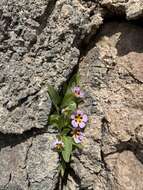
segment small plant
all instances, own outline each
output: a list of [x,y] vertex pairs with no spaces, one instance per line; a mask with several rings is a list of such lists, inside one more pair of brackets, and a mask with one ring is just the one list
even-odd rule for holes
[[54,106],[54,109],[53,109],[48,121],[49,125],[52,125],[58,132],[57,136],[57,140],[52,144],[52,148],[53,150],[58,152],[59,153],[60,161],[60,165],[59,167],[61,176],[63,176],[65,172],[66,167],[71,161],[71,157],[73,153],[76,149],[81,149],[83,145],[81,145],[84,135],[83,133],[85,128],[88,121],[88,119],[87,115],[82,112],[78,107],[79,103],[83,101],[84,95],[83,91],[81,89],[78,85],[79,81],[79,77],[76,73],[71,79],[68,84],[65,84],[63,88],[62,93],[60,94],[51,86],[48,87],[48,92]]

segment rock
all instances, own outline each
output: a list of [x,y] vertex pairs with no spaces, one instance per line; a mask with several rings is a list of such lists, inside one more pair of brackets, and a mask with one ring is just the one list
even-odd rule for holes
[[[1,161],[0,168],[0,190],[56,190],[58,188],[58,155],[50,149],[50,145],[56,135],[55,131],[49,129],[47,122],[51,109],[51,101],[47,92],[47,88],[48,84],[53,85],[56,89],[61,90],[63,82],[67,81],[72,74],[75,67],[79,66],[79,70],[81,77],[81,85],[86,93],[85,102],[79,106],[89,117],[89,125],[85,130],[84,147],[83,151],[74,153],[73,160],[69,174],[67,184],[62,188],[65,190],[79,190],[83,189],[90,190],[109,190],[113,189],[122,190],[142,190],[143,136],[143,68],[142,64],[143,56],[143,29],[138,24],[140,20],[134,24],[128,23],[125,20],[136,20],[142,17],[143,4],[141,0],[87,0],[34,0],[28,1],[18,0],[1,0],[0,5],[0,122],[0,157]],[[109,19],[114,20],[118,19],[121,21],[115,22],[109,22]],[[124,22],[119,19],[124,18]],[[98,30],[101,25],[103,26]]]
[[127,19],[129,20],[141,18],[143,15],[143,2],[140,0],[128,0],[130,1],[124,0],[102,0],[101,2],[102,6],[103,6],[109,9],[109,11],[113,12],[119,15],[121,15],[125,14]]
[[125,13],[126,0],[101,0],[101,4],[102,6],[107,8],[109,11],[109,13],[113,13],[119,15],[124,15]]
[[[79,70],[81,75],[81,84],[86,91],[85,103],[80,107],[89,115],[90,127],[86,128],[85,133],[84,148],[80,156],[75,154],[75,163],[73,167],[80,180],[79,188],[92,189],[117,189],[121,190],[136,189],[141,189],[142,185],[142,174],[141,169],[136,169],[142,167],[142,158],[143,152],[142,145],[141,128],[143,121],[142,100],[143,94],[142,71],[141,61],[142,63],[142,46],[137,43],[142,41],[142,36],[140,35],[143,31],[142,27],[139,27],[125,23],[112,22],[106,24],[100,32],[95,41],[96,44],[92,43],[91,48],[85,57],[81,62],[79,66]],[[109,159],[112,164],[112,154],[114,157],[114,153],[119,161],[119,165],[117,166],[118,174],[114,166],[114,160],[113,163],[113,169],[107,161]],[[131,160],[134,164],[128,164],[128,159],[131,153]],[[134,178],[133,170],[138,170],[136,174],[139,178]],[[133,180],[131,188],[128,182]],[[97,121],[94,123],[95,117]],[[124,160],[123,165],[121,160]]]
[[[0,181],[0,189],[6,190],[4,189],[13,190],[11,189],[23,190],[32,189],[36,190],[43,189],[51,190],[55,188],[56,187],[58,172],[57,164],[58,160],[58,156],[57,153],[53,152],[50,147],[52,142],[55,138],[55,136],[51,134],[45,133],[47,134],[42,134],[35,137],[32,137],[27,140],[23,137],[19,138],[15,136],[12,138],[11,136],[11,142],[12,148],[9,144],[9,142],[8,141],[6,145],[4,138],[3,141],[2,139],[0,145],[5,142],[4,146],[0,153],[1,162],[0,167],[1,174]],[[12,146],[12,143],[16,143],[14,144]]]
[[97,11],[94,15],[90,16],[91,12],[90,6],[87,10],[78,0],[71,1],[61,0],[43,0],[37,1],[33,0],[29,2],[20,0],[8,1],[4,0],[0,2],[0,87],[0,144],[1,150],[0,155],[1,159],[0,172],[2,175],[0,178],[1,189],[18,190],[26,190],[30,189],[34,190],[55,189],[58,179],[58,159],[57,154],[50,150],[51,138],[55,139],[54,131],[47,134],[44,129],[47,125],[48,116],[51,109],[51,101],[48,96],[47,89],[48,83],[60,90],[62,84],[68,79],[74,68],[78,64],[78,60],[80,55],[79,47],[82,39],[87,35],[92,36],[102,22],[101,13]]
[[1,174],[0,179],[0,189],[19,189],[23,190],[28,189],[28,184],[26,168],[26,157],[29,145],[30,147],[31,145],[31,140],[30,138],[27,142],[23,143],[17,145],[12,148],[9,146],[8,146],[1,150],[0,155],[1,160],[0,167]]
[[[77,47],[81,40],[86,35],[87,31],[96,30],[103,20],[98,16],[97,20],[90,23],[89,16],[89,9],[88,11],[79,6],[76,0],[67,2],[63,0],[58,1],[54,0],[44,1],[46,0],[36,1],[30,1],[29,3],[22,1],[9,1],[9,4],[5,0],[0,3],[1,20],[0,25],[1,29],[0,34],[1,38],[0,67],[1,74],[0,79],[0,84],[1,88],[0,93],[0,131],[3,133],[21,133],[32,128],[44,128],[47,124],[47,120],[51,107],[51,103],[47,91],[47,84],[54,84],[55,87],[59,88],[62,83],[67,80],[75,65],[77,65],[80,52]],[[81,36],[78,39],[77,36]]]
[[128,20],[135,19],[142,17],[143,13],[142,15],[143,11],[143,2],[139,0],[134,1],[136,0],[129,0],[126,5],[126,15]]
[[110,155],[105,159],[109,169],[110,170],[112,171],[113,176],[110,177],[116,176],[115,177],[113,180],[113,189],[118,189],[123,190],[127,189],[128,190],[138,190],[142,189],[143,185],[143,181],[141,179],[143,176],[143,166],[141,162],[136,159],[135,155],[130,151],[125,151],[119,154],[117,152],[116,154]]

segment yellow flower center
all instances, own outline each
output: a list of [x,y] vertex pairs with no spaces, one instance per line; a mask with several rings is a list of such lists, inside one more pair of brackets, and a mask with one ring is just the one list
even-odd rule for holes
[[56,147],[58,150],[62,148],[63,148],[62,144],[57,144]]
[[77,123],[81,123],[83,118],[80,114],[79,114],[75,116],[75,120]]
[[80,134],[80,131],[75,129],[73,132],[73,136],[77,138]]

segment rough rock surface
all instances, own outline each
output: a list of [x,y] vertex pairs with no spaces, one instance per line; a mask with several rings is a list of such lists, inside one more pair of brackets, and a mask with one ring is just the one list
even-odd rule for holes
[[[86,102],[82,107],[88,114],[90,118],[90,126],[86,128],[85,148],[80,156],[75,156],[73,167],[80,180],[79,186],[84,189],[91,189],[100,190],[104,189],[133,190],[138,190],[143,188],[143,184],[142,180],[143,174],[143,148],[141,132],[143,128],[143,82],[142,47],[143,38],[141,34],[143,30],[141,27],[125,23],[112,22],[105,24],[96,39],[91,48],[81,62],[79,66],[81,77],[81,82],[87,93]],[[97,121],[95,122],[95,117]]]
[[[135,20],[143,17],[143,5],[142,0],[48,0],[32,0],[28,1],[24,0],[2,0],[0,3],[0,118],[0,175],[0,190],[58,190],[57,184],[58,178],[58,155],[50,150],[50,145],[55,137],[54,131],[46,130],[48,117],[51,107],[51,103],[47,91],[47,85],[51,84],[60,89],[62,83],[68,79],[74,68],[79,62],[79,69],[81,76],[81,85],[86,89],[86,101],[81,107],[87,112],[90,118],[90,127],[85,130],[86,137],[84,141],[84,149],[82,153],[74,156],[73,170],[70,174],[67,184],[63,189],[71,190],[143,190],[143,184],[143,97],[143,30],[141,26],[126,22],[109,22],[105,23],[104,18],[112,19],[116,16],[130,20]],[[103,24],[97,35],[96,31]]]
[[24,136],[19,137],[15,136],[9,136],[9,140],[1,138],[1,145],[5,140],[5,144],[3,144],[3,148],[0,153],[0,160],[1,158],[0,169],[1,173],[0,180],[0,189],[17,190],[28,190],[26,189],[37,190],[42,189],[53,190],[58,179],[58,171],[57,169],[58,155],[51,150],[50,145],[55,137],[56,136],[52,134],[46,133],[44,134],[40,134],[36,136],[29,137],[29,139],[24,138]]
[[141,0],[102,0],[101,3],[102,6],[106,7],[110,11],[115,13],[119,15],[123,15],[122,14],[126,15],[127,20],[135,19],[140,18],[141,18],[143,14],[143,1]]
[[77,45],[87,32],[91,32],[93,27],[100,25],[102,21],[100,18],[96,20],[96,23],[92,22],[89,17],[89,11],[80,7],[76,1],[72,1],[40,0],[26,2],[22,0],[18,1],[9,1],[5,0],[0,2],[0,11],[1,15],[0,26],[0,42],[1,40],[0,48],[0,69],[1,73],[0,80],[0,85],[1,89],[0,94],[0,131],[4,133],[21,133],[32,128],[41,128],[47,125],[47,118],[51,108],[47,90],[47,84],[56,84],[57,88],[65,81],[73,69],[73,68],[78,62],[79,55],[80,53]]

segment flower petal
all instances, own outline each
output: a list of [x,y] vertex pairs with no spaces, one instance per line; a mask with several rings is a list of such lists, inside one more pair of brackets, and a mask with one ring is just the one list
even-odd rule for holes
[[73,137],[75,142],[77,143],[81,143],[83,139],[83,133],[81,131],[79,135],[74,135]]
[[88,120],[88,118],[86,114],[84,114],[83,117],[83,121],[86,123]]
[[74,91],[76,91],[80,92],[80,87],[76,86],[78,87],[74,87]]
[[81,91],[80,93],[80,97],[83,98],[84,96],[84,92]]
[[51,145],[51,149],[55,149],[56,145],[56,143],[54,141]]
[[82,123],[79,123],[79,127],[82,128],[84,128],[86,124],[84,122],[80,122]]
[[72,114],[71,116],[71,120],[72,118],[74,121],[75,118],[75,114]]
[[73,119],[71,123],[74,128],[77,128],[78,127],[78,123],[74,120]]
[[79,138],[74,136],[73,138],[74,138],[75,143],[77,143],[77,144],[81,143],[81,139]]
[[77,116],[79,113],[82,117],[83,113],[83,112],[79,110],[77,110],[76,112]]
[[57,145],[60,145],[60,143],[62,147],[64,147],[64,143],[61,141],[57,139],[52,143],[51,148],[52,149],[54,149],[52,150],[56,149]]

